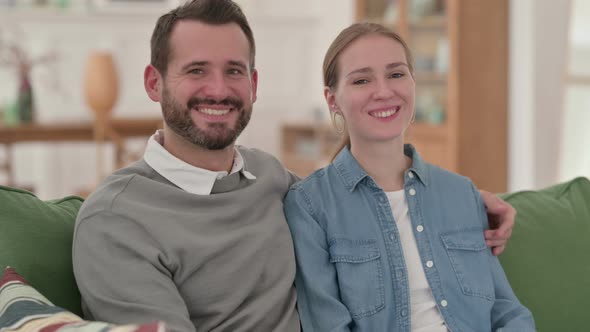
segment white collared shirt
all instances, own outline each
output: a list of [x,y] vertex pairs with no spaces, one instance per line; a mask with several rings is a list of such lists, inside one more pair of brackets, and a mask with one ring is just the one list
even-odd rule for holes
[[226,171],[211,171],[191,165],[179,159],[166,150],[163,146],[164,135],[162,130],[158,130],[155,134],[150,137],[144,154],[144,159],[148,165],[165,178],[180,188],[190,193],[200,195],[210,195],[215,181],[233,173],[240,172],[247,178],[252,180],[257,178],[244,169],[244,161],[242,156],[239,151],[235,147],[234,162],[230,174]]

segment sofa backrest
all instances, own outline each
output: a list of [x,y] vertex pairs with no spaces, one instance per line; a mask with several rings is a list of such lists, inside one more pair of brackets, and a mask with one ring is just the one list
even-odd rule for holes
[[72,269],[71,249],[73,232],[76,215],[83,201],[82,198],[72,196],[57,200],[47,201],[42,201],[29,192],[0,185],[0,272],[8,265],[14,268],[33,286],[53,303],[81,316],[80,295],[76,285]]
[[516,223],[510,240],[505,251],[499,258],[514,291],[522,303],[533,312],[538,331],[588,331],[588,309],[590,305],[590,262],[588,254],[590,250],[590,181],[584,177],[576,179],[537,191],[522,191],[501,196],[517,209]]

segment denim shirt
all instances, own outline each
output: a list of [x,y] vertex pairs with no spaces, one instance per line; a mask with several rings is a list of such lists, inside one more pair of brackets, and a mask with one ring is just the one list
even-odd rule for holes
[[[345,147],[331,164],[291,187],[284,204],[285,212],[293,238],[297,261],[296,286],[298,297],[298,308],[304,332],[351,331],[381,332],[410,331],[410,300],[407,273],[400,238],[386,194],[360,166]],[[412,159],[412,165],[404,174],[404,187],[414,234],[426,276],[438,307],[450,331],[535,331],[532,315],[516,298],[497,259],[486,245],[483,232],[488,226],[485,208],[479,193],[469,179],[424,162],[411,145],[406,145],[403,152]]]

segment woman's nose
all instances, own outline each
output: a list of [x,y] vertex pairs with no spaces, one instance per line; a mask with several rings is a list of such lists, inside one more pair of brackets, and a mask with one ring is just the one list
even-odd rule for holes
[[377,82],[373,96],[377,99],[381,99],[393,97],[395,93],[393,86],[389,82],[381,80],[377,81]]

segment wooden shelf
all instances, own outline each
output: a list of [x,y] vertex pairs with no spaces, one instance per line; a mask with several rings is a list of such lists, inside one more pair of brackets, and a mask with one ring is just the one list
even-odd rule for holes
[[301,122],[299,123],[291,123],[283,125],[281,131],[282,144],[281,155],[282,161],[286,167],[296,174],[302,177],[307,176],[316,170],[328,164],[333,153],[334,153],[340,138],[334,131],[330,124],[325,123],[319,124]]
[[409,25],[410,29],[446,29],[447,21],[446,17],[443,15],[433,15],[431,16],[427,16],[415,18],[414,20],[410,20]]
[[[3,144],[7,152],[7,157],[5,161],[0,162],[0,170],[5,172],[7,177],[6,184],[10,186],[14,185],[14,179],[12,163],[12,148],[17,144],[36,142],[92,142],[96,140],[95,129],[95,124],[91,122],[82,123],[62,124],[58,123],[54,124],[25,124],[12,127],[0,127],[0,144]],[[129,138],[148,137],[154,133],[158,129],[162,128],[163,123],[161,118],[116,118],[109,121],[106,127],[105,139],[113,143],[115,150],[115,159],[116,167],[122,167],[128,159],[135,157],[125,148],[125,140]]]
[[[90,122],[84,123],[61,124],[57,123],[53,124],[25,124],[12,127],[0,127],[0,144],[22,143],[26,142],[45,141],[92,141],[94,138],[94,124]],[[119,135],[126,138],[148,136],[154,133],[157,129],[162,127],[162,119],[158,118],[150,119],[136,118],[117,118],[109,121],[109,125],[112,130]]]

